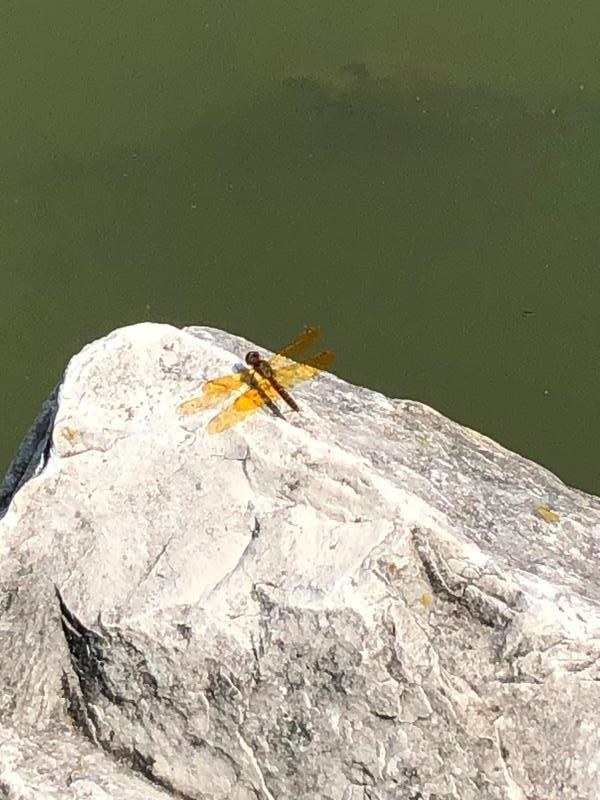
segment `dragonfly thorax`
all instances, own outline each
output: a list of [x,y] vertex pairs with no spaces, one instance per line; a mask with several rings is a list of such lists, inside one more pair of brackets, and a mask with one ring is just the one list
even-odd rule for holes
[[251,351],[246,354],[245,359],[246,363],[255,370],[258,374],[267,379],[275,383],[274,372],[270,363],[261,357],[257,351]]

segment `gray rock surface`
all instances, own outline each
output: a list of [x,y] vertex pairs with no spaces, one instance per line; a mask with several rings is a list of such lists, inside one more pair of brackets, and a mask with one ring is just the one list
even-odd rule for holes
[[0,796],[16,800],[53,798],[248,800],[596,800],[600,795],[600,500],[566,487],[551,473],[416,402],[393,400],[324,374],[294,390],[302,412],[278,418],[264,409],[229,431],[211,437],[204,429],[211,410],[181,418],[174,409],[207,379],[230,370],[250,345],[220,331],[144,324],[119,330],[87,347],[70,362],[61,388],[51,451],[43,470],[18,490],[0,526]]

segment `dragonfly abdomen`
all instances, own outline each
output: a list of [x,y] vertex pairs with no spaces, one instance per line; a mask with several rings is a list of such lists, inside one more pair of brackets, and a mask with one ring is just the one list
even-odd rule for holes
[[276,390],[285,402],[295,411],[299,411],[299,406],[291,396],[281,385],[275,378],[270,378],[269,380],[272,385]]

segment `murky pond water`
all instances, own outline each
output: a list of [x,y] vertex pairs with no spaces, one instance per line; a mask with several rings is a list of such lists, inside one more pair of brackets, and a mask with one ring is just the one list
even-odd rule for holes
[[436,2],[298,3],[147,2],[143,7],[102,2],[86,7],[63,0],[46,6],[26,1],[5,10],[0,40],[3,64],[1,309],[4,331],[3,437],[0,458],[5,463],[69,357],[87,341],[120,325],[144,319],[216,325],[275,348],[308,322],[325,325],[328,344],[339,352],[338,374],[394,396],[417,398],[550,468],[570,483],[600,493],[597,348],[599,337],[600,86],[595,37],[600,11],[594,3],[533,2],[440,4]]

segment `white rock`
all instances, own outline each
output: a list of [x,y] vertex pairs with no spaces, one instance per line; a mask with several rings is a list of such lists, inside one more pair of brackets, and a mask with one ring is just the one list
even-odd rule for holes
[[600,796],[600,662],[599,499],[566,487],[551,473],[416,402],[397,401],[323,374],[293,390],[302,411],[277,417],[265,409],[218,436],[204,430],[213,410],[181,418],[176,405],[198,392],[204,380],[232,369],[250,344],[217,330],[142,324],[119,330],[87,347],[71,361],[62,384],[49,459],[42,470],[19,489],[0,525],[0,790],[8,798],[193,798],[197,800],[526,800],[591,800]]

